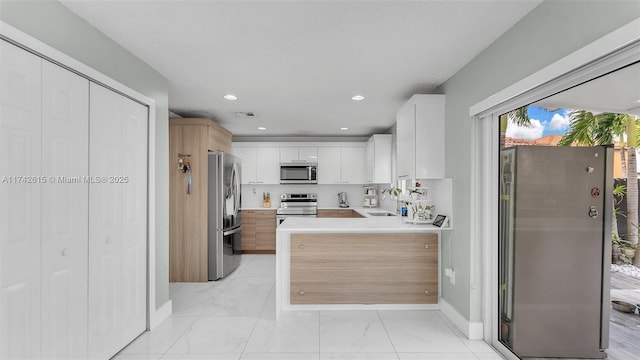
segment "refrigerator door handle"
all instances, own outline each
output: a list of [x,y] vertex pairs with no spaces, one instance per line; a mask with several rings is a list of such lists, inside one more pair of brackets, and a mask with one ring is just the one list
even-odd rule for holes
[[224,231],[223,232],[223,236],[227,236],[241,231],[243,227],[239,226],[235,228],[230,230]]
[[234,162],[232,167],[231,184],[231,192],[234,197],[234,218],[237,217],[239,211],[240,205],[240,181],[238,173],[237,163]]

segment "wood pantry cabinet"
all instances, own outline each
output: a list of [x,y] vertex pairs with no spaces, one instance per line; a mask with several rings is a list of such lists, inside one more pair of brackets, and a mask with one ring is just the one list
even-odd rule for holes
[[[231,133],[209,119],[200,119],[181,118],[169,120],[169,183],[170,187],[169,198],[169,215],[170,219],[169,232],[169,282],[208,282],[207,200],[208,192],[208,151],[216,151],[231,152]],[[178,169],[178,162],[180,158],[190,161],[192,181],[191,195],[187,193],[188,174]]]
[[364,217],[354,210],[350,209],[317,209],[317,217],[320,218],[361,218]]
[[[0,80],[3,90],[0,95],[0,167],[7,178],[27,176],[41,179],[32,182],[11,181],[0,186],[0,330],[0,358],[85,358],[108,359],[143,332],[147,322],[147,167],[148,107],[95,83],[91,80],[4,41],[0,41]],[[87,176],[107,180],[98,182],[82,180]]]
[[438,304],[438,235],[434,233],[413,234],[409,233],[389,233],[381,234],[373,233],[297,234],[293,233],[290,240],[290,304]]
[[276,210],[242,210],[242,249],[243,253],[263,254],[274,254],[276,246]]

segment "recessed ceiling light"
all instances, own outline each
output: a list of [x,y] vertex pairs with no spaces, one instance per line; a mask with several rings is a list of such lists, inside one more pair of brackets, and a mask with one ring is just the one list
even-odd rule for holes
[[344,131],[350,129],[347,127],[342,127],[339,129]]
[[366,98],[362,95],[356,95],[352,97],[352,100],[359,101],[360,101]]
[[236,96],[232,94],[226,94],[228,95],[224,95],[224,97],[225,99],[233,101],[238,99],[237,96]]
[[640,99],[636,100],[635,99],[635,103],[640,103]]
[[256,129],[263,131],[267,129],[266,128],[261,126]]

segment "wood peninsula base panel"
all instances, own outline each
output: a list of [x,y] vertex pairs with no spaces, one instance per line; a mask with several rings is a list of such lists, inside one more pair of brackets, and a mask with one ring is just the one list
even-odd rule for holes
[[335,234],[291,234],[290,275],[290,304],[438,304],[438,235],[433,233],[409,234],[360,234],[339,233]]

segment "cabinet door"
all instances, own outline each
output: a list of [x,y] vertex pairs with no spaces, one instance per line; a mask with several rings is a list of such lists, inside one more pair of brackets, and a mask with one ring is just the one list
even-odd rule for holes
[[373,183],[375,180],[375,139],[373,136],[368,139],[366,146],[366,158],[365,169],[366,179],[365,177],[367,183]]
[[256,147],[233,147],[233,154],[241,159],[242,163],[241,180],[241,184],[256,184]]
[[304,161],[313,163],[317,163],[318,155],[318,148],[316,147],[299,147],[298,150],[298,159]]
[[298,155],[299,155],[298,151],[298,147],[280,147],[279,154],[280,158],[280,162],[291,162],[298,161]]
[[[121,268],[122,238],[122,184],[108,183],[93,183],[89,185],[89,342],[89,358],[109,358],[121,348],[120,344],[121,314],[122,313],[120,283],[122,277]],[[97,84],[91,83],[90,94],[90,176],[95,177],[114,176],[122,174],[122,158],[121,153],[122,145],[122,97]]]
[[241,237],[242,250],[255,250],[256,242],[256,211],[252,210],[242,210],[242,228]]
[[290,249],[290,304],[438,304],[438,234],[429,234],[396,233],[390,234],[355,234],[351,233],[315,234],[291,234]]
[[280,180],[279,148],[273,147],[257,147],[256,162],[256,183],[261,184],[279,184]]
[[262,210],[260,211],[256,211],[256,235],[255,250],[262,250],[275,251],[276,245],[276,211]]
[[41,59],[5,41],[0,41],[0,138],[0,174],[4,180],[0,186],[0,358],[7,359],[40,358],[41,330],[40,296],[41,202],[41,185],[37,183],[16,182],[14,177],[46,175],[41,173]]
[[366,159],[364,147],[343,147],[341,150],[341,177],[342,183],[349,184],[365,184],[365,165]]
[[148,111],[147,107],[127,98],[123,98],[122,163],[122,183],[117,183],[123,193],[123,199],[121,207],[122,225],[122,273],[120,281],[122,306],[120,316],[122,317],[121,348],[144,331],[146,327],[146,275],[147,263],[146,259],[147,247],[147,212],[146,208],[147,200],[147,139]]
[[87,239],[88,185],[82,178],[88,174],[89,81],[48,61],[43,61],[42,86],[42,142],[43,174],[57,177],[59,181],[43,183],[42,197],[42,358],[87,358],[87,303],[88,243]]
[[416,108],[415,132],[416,138],[420,140],[415,142],[415,178],[420,179],[424,179],[445,178],[445,135],[444,128],[445,104],[443,95],[433,95],[421,102],[419,107]]
[[[377,134],[372,136],[373,142],[373,166],[372,183],[378,184],[391,182],[391,167],[392,145],[392,136],[387,134]],[[367,161],[369,161],[368,157]]]
[[318,150],[318,184],[337,184],[341,183],[341,149],[336,147],[332,148],[324,147],[320,147]]
[[404,113],[398,116],[396,128],[397,134],[397,150],[396,173],[398,177],[408,177],[411,179],[415,178],[415,153],[416,155],[415,140],[416,112],[416,108],[415,104],[410,104]]

